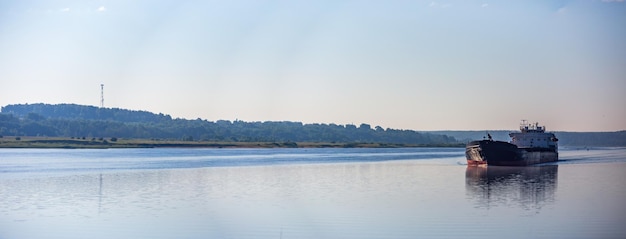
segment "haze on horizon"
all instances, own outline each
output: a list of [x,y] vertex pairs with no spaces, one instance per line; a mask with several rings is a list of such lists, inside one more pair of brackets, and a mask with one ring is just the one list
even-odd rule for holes
[[117,0],[73,1],[10,0],[0,2],[0,105],[30,103],[66,103],[100,105],[100,83],[105,85],[105,106],[169,114],[173,117],[254,121],[298,121],[306,123],[368,124],[391,128],[419,130],[457,130],[516,129],[521,119],[536,121],[554,131],[614,131],[626,129],[626,2],[621,0],[539,1],[346,1],[179,1]]

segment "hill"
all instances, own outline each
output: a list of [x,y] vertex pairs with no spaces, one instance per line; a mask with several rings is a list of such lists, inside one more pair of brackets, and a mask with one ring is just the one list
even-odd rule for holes
[[27,117],[31,114],[36,114],[46,118],[63,119],[99,120],[102,121],[111,121],[131,123],[155,123],[171,121],[172,120],[171,116],[162,114],[156,114],[146,111],[139,111],[114,108],[101,108],[93,106],[89,106],[73,104],[62,104],[52,105],[40,103],[35,104],[20,104],[8,105],[1,108],[0,112],[6,114],[11,114],[18,117],[23,118]]
[[151,113],[146,111],[137,111],[115,108],[102,108],[72,104],[18,104],[2,106],[0,116],[0,135],[23,136],[35,136],[88,138],[97,137],[133,138],[154,139],[170,139],[190,141],[256,142],[320,142],[343,143],[382,143],[439,146],[460,145],[456,139],[450,136],[427,133],[420,133],[412,130],[384,129],[380,126],[372,127],[367,124],[356,125],[318,124],[304,124],[300,122],[280,121],[253,122],[218,120],[218,121],[174,119],[168,115]]

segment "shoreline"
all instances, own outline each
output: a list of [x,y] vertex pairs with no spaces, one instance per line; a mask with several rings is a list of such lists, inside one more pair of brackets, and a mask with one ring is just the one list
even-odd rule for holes
[[241,142],[219,141],[191,141],[173,140],[151,139],[127,139],[105,138],[96,138],[86,139],[78,138],[56,137],[3,136],[0,140],[0,148],[54,148],[77,149],[97,149],[120,148],[399,148],[422,147],[465,147],[461,144],[445,145],[429,145],[407,144],[384,143],[336,142]]

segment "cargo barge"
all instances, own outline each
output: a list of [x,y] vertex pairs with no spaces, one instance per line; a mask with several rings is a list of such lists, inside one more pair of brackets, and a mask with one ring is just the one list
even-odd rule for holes
[[469,142],[466,146],[466,157],[468,165],[487,165],[510,166],[523,166],[558,161],[558,140],[553,133],[549,133],[545,132],[545,127],[538,124],[529,124],[525,121],[522,121],[519,132],[510,133],[511,142],[497,141],[493,140],[489,134],[486,139]]

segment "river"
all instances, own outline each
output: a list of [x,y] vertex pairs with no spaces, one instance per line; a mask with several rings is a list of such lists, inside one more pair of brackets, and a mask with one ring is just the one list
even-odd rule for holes
[[463,148],[337,149],[195,149],[162,148],[152,149],[0,149],[0,238],[426,238],[626,238],[626,186],[626,148],[560,149],[560,162],[531,167],[467,167]]

